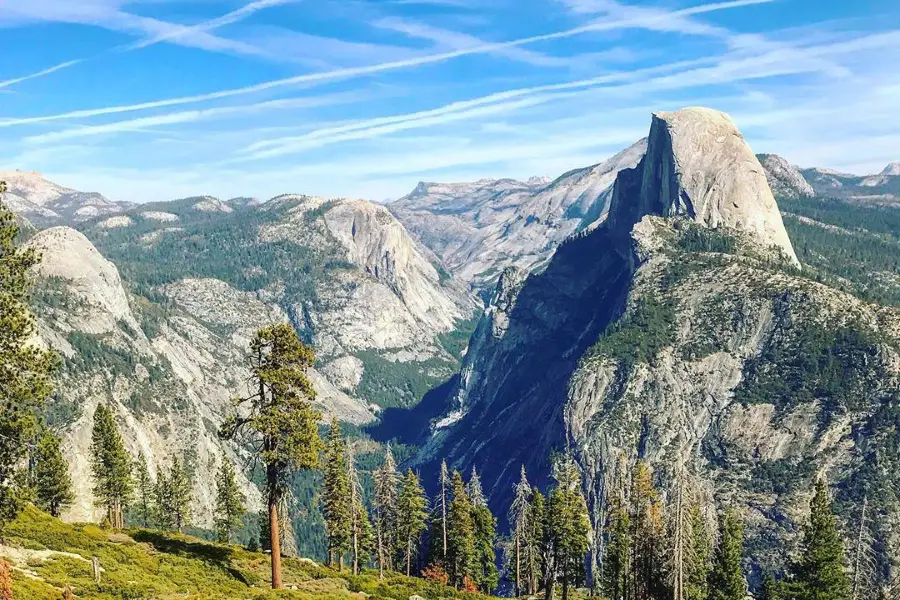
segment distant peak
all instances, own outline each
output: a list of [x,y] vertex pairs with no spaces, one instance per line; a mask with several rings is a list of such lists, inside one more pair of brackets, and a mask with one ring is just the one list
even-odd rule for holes
[[525,182],[530,186],[534,186],[545,185],[549,184],[552,180],[551,178],[544,176],[532,176]]
[[893,162],[888,164],[885,169],[879,174],[885,176],[900,176],[900,162]]

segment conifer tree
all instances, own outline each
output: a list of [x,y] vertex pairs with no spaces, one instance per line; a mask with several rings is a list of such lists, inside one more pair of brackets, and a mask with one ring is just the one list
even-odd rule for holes
[[782,600],[782,592],[780,584],[773,576],[771,573],[765,573],[757,600]]
[[590,524],[586,501],[581,490],[581,476],[577,466],[572,458],[564,458],[557,466],[555,475],[557,482],[550,499],[550,510],[553,521],[553,543],[555,547],[557,570],[562,582],[562,600],[568,600],[570,587],[575,587],[585,579],[585,560],[589,546]]
[[810,518],[805,527],[796,577],[802,600],[847,600],[851,595],[851,584],[844,567],[844,554],[842,541],[838,532],[829,494],[823,479],[819,479],[816,484],[813,498],[810,507]]
[[166,480],[168,488],[165,499],[166,503],[163,508],[171,515],[172,525],[176,531],[181,532],[191,521],[192,485],[182,462],[177,456],[173,456],[168,476]]
[[143,455],[134,463],[134,478],[136,498],[135,507],[137,514],[137,519],[141,526],[145,528],[149,527],[153,519],[154,509],[154,501],[155,485],[150,475],[146,460]]
[[710,533],[700,505],[695,501],[688,513],[688,551],[686,556],[685,591],[685,600],[708,600],[708,579],[711,568],[712,550],[712,545]]
[[374,499],[376,542],[376,556],[379,566],[379,577],[383,577],[383,571],[393,569],[393,554],[399,550],[398,530],[398,492],[399,476],[397,472],[396,464],[389,444],[385,450],[385,455],[382,465],[373,473],[374,487]]
[[127,451],[114,419],[112,411],[104,404],[99,404],[95,412],[91,446],[92,470],[94,481],[94,494],[100,504],[106,507],[108,521],[111,527],[119,529],[124,528],[124,510],[129,504],[133,490],[132,471],[133,460]]
[[359,478],[355,462],[355,456],[351,445],[347,450],[347,478],[349,485],[349,497],[350,517],[349,521],[350,547],[352,558],[352,573],[358,576],[360,561],[369,555],[373,538],[371,525],[364,502],[362,485]]
[[611,499],[607,523],[607,538],[601,576],[601,588],[605,596],[611,600],[622,600],[629,597],[629,593],[631,549],[631,529],[629,513],[624,504],[624,497],[617,494]]
[[632,574],[629,586],[635,600],[649,600],[662,597],[664,593],[663,565],[665,561],[662,556],[664,531],[661,502],[658,492],[653,485],[651,472],[646,463],[639,461],[635,466],[632,478],[630,497],[631,508],[630,513],[632,549],[631,564]]
[[324,456],[323,509],[328,540],[329,564],[333,566],[336,562],[343,568],[343,554],[350,550],[351,538],[351,522],[352,514],[350,481],[347,460],[347,445],[342,436],[340,425],[336,418],[331,420],[329,439],[326,444]]
[[537,593],[544,579],[544,569],[545,561],[548,557],[548,550],[545,544],[545,536],[546,504],[544,496],[537,487],[533,487],[529,509],[529,516],[530,520],[525,540],[524,563],[523,576],[528,586],[528,593],[532,595]]
[[427,525],[428,511],[427,498],[417,475],[410,468],[402,480],[397,502],[397,521],[396,525],[397,539],[400,546],[406,574],[411,576],[413,558],[417,556],[421,536]]
[[224,543],[230,543],[234,532],[241,524],[246,511],[245,504],[245,498],[238,485],[234,468],[231,462],[227,457],[223,457],[216,479],[216,498],[214,524],[218,541]]
[[72,486],[72,482],[68,469],[68,465],[60,450],[60,439],[49,430],[45,429],[39,439],[34,457],[34,464],[33,483],[36,494],[37,505],[55,517],[59,517],[62,510],[70,505],[75,500]]
[[515,593],[517,597],[522,595],[523,590],[528,588],[523,577],[523,564],[527,562],[524,557],[527,550],[527,540],[530,524],[530,518],[531,486],[527,479],[525,467],[522,464],[519,482],[514,487],[513,498],[508,517],[513,545],[512,549],[514,568],[513,572]]
[[474,582],[480,591],[489,594],[496,588],[499,582],[499,575],[496,565],[496,553],[495,549],[497,521],[489,509],[477,471],[473,468],[467,491],[471,505],[476,551]]
[[[0,201],[0,531],[19,514],[31,497],[25,464],[27,441],[33,439],[37,430],[36,413],[52,392],[51,377],[57,362],[54,354],[29,343],[35,332],[35,323],[28,311],[28,297],[32,282],[29,269],[40,261],[35,250],[18,248],[15,243],[19,232],[14,215]],[[0,180],[0,200],[7,189]]]
[[451,481],[452,498],[447,510],[447,551],[446,568],[453,585],[461,588],[470,581],[474,580],[477,565],[475,532],[472,514],[472,506],[467,494],[465,484],[459,472],[454,471]]
[[[273,547],[280,548],[278,505],[287,488],[287,477],[296,469],[311,469],[317,466],[321,442],[318,432],[319,413],[312,408],[315,392],[307,373],[314,363],[315,357],[312,349],[301,342],[290,324],[280,324],[260,329],[251,342],[249,360],[255,391],[246,397],[236,399],[234,410],[222,426],[219,434],[226,439],[239,438],[252,447],[255,455],[263,464],[265,472],[265,492],[269,517],[270,536]],[[280,551],[272,551],[271,556],[272,588],[283,588]]]
[[154,500],[153,504],[154,510],[154,520],[156,527],[165,531],[170,531],[174,529],[175,525],[174,516],[169,509],[171,505],[171,488],[168,475],[161,467],[157,474],[156,481],[154,487]]
[[719,534],[714,553],[712,568],[709,575],[709,592],[708,599],[713,600],[742,600],[746,597],[747,587],[742,568],[742,558],[744,543],[743,522],[740,514],[735,509],[726,509],[720,519]]

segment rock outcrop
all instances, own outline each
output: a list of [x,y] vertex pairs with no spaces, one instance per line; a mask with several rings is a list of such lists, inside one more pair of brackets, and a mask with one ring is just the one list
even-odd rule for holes
[[799,169],[780,156],[772,154],[759,154],[758,158],[765,171],[766,177],[770,188],[776,197],[795,199],[815,196],[816,192],[805,179]]

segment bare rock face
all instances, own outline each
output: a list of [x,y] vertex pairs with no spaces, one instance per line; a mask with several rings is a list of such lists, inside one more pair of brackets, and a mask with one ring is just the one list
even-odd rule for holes
[[440,257],[446,269],[477,288],[493,285],[505,267],[512,266],[532,270],[543,266],[560,243],[572,234],[603,222],[607,216],[613,184],[619,171],[636,166],[646,150],[646,140],[642,140],[600,164],[571,171],[552,181],[534,177],[525,182],[504,179],[455,184],[422,183],[411,193],[388,206],[406,228]]
[[748,232],[764,247],[775,246],[799,266],[762,166],[729,116],[721,112],[705,108],[687,108],[675,112],[658,113],[653,116],[647,152],[636,172],[628,175],[614,193],[611,217],[621,229],[628,229],[644,215],[685,216],[706,227],[715,228],[723,227]]
[[816,192],[805,179],[799,169],[780,156],[772,154],[760,154],[758,158],[765,171],[770,188],[775,196],[794,199],[815,196]]
[[885,167],[881,172],[880,175],[885,176],[900,176],[900,162],[892,162]]

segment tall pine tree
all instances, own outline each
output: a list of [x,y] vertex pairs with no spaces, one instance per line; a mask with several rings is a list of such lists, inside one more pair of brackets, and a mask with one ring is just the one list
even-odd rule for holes
[[[31,283],[30,268],[39,262],[39,255],[33,250],[16,247],[19,230],[12,212],[0,201],[0,532],[6,524],[16,517],[30,498],[30,493],[24,461],[26,457],[26,442],[34,438],[37,427],[36,413],[52,393],[51,376],[56,364],[54,353],[42,350],[30,341],[35,333],[35,325],[27,307]],[[6,189],[5,183],[0,180],[0,200]]]
[[550,512],[554,521],[553,530],[553,541],[555,548],[557,569],[562,585],[562,600],[568,600],[570,588],[575,587],[585,579],[585,561],[589,546],[590,522],[586,502],[581,490],[581,475],[575,462],[570,458],[565,458],[556,466],[555,475],[557,482],[550,499]]
[[709,592],[708,583],[712,557],[712,543],[708,525],[699,504],[696,500],[688,512],[688,552],[686,556],[685,595],[686,600],[707,600]]
[[474,582],[480,591],[489,594],[496,588],[499,582],[499,576],[496,564],[496,553],[495,549],[496,535],[496,519],[491,512],[479,478],[476,470],[473,468],[468,487],[468,494],[472,509],[472,516],[474,531],[476,551]]
[[340,425],[337,419],[332,419],[324,455],[323,508],[327,537],[327,543],[329,556],[328,561],[329,565],[339,564],[343,568],[343,554],[350,550],[351,534],[351,494],[347,458],[347,445],[342,435]]
[[218,541],[225,543],[231,543],[234,531],[241,525],[246,511],[245,504],[245,498],[238,485],[234,468],[231,462],[227,457],[223,457],[216,479],[216,501],[214,515],[214,524]]
[[[220,435],[227,439],[239,438],[253,449],[254,454],[263,463],[265,474],[265,492],[269,518],[270,537],[273,547],[280,548],[278,505],[287,488],[289,474],[298,469],[311,469],[317,467],[321,442],[318,432],[319,413],[312,408],[315,392],[307,373],[315,361],[314,350],[301,342],[290,324],[280,324],[260,329],[251,341],[249,362],[255,391],[246,397],[236,399],[234,410],[220,429]],[[280,551],[272,551],[271,556],[271,584],[274,589],[283,588]]]
[[181,531],[190,524],[191,516],[192,492],[192,485],[190,479],[182,462],[177,456],[173,456],[166,481],[168,487],[165,509],[172,517],[172,525],[176,531]]
[[373,539],[373,533],[364,500],[362,486],[355,463],[355,456],[352,445],[347,448],[347,470],[350,496],[349,500],[350,512],[350,547],[352,559],[352,571],[354,575],[358,575],[361,562],[370,555]]
[[461,588],[466,587],[473,583],[477,565],[475,531],[472,514],[472,506],[469,500],[464,481],[460,473],[456,471],[452,475],[451,484],[452,498],[447,510],[447,549],[446,568],[453,585]]
[[422,534],[427,527],[428,511],[428,501],[418,477],[410,468],[402,479],[397,502],[397,508],[396,535],[407,576],[412,574],[413,559],[417,557]]
[[91,446],[92,470],[94,481],[94,494],[98,502],[107,509],[107,522],[115,529],[124,528],[124,510],[129,504],[133,490],[132,471],[132,459],[126,449],[110,408],[103,404],[99,404],[95,412]]
[[149,527],[153,521],[154,509],[154,497],[155,485],[149,471],[145,457],[143,455],[135,461],[134,467],[135,499],[135,510],[138,523],[143,527]]
[[844,554],[842,541],[838,531],[828,491],[823,478],[816,482],[814,495],[810,507],[810,518],[804,529],[799,562],[796,569],[796,578],[801,596],[800,600],[847,600],[851,595],[851,583],[844,566]]
[[746,597],[747,586],[742,567],[742,559],[744,544],[744,529],[742,517],[736,509],[727,509],[721,514],[718,540],[715,548],[712,567],[709,576],[709,592],[708,599],[713,600],[742,600]]
[[46,428],[41,435],[36,448],[34,459],[33,483],[36,494],[37,505],[55,517],[59,517],[62,510],[71,505],[75,498],[72,487],[72,482],[68,469],[68,465],[60,450],[60,439]]
[[527,583],[529,594],[536,594],[545,580],[545,565],[549,558],[549,550],[545,542],[546,503],[545,496],[537,487],[533,487],[529,509],[530,522],[527,531],[525,542],[523,577]]
[[522,464],[519,482],[514,486],[513,495],[508,518],[512,541],[514,590],[517,597],[522,595],[524,589],[529,589],[523,574],[523,565],[526,561],[525,557],[530,521],[531,486],[527,479],[525,467]]
[[398,510],[398,491],[399,477],[391,448],[387,445],[382,465],[373,473],[374,487],[374,515],[376,535],[376,556],[379,566],[379,577],[383,577],[383,571],[393,569],[393,557],[399,546],[397,530]]
[[665,594],[663,573],[665,561],[663,554],[664,528],[661,499],[658,492],[653,485],[651,471],[646,463],[639,461],[634,468],[630,495],[631,507],[630,513],[632,549],[631,563],[632,575],[629,587],[632,591],[635,600],[651,600],[660,598]]
[[629,597],[631,546],[631,529],[629,513],[625,506],[624,495],[615,494],[611,500],[606,521],[607,536],[601,578],[601,588],[605,596],[611,600],[623,600]]

